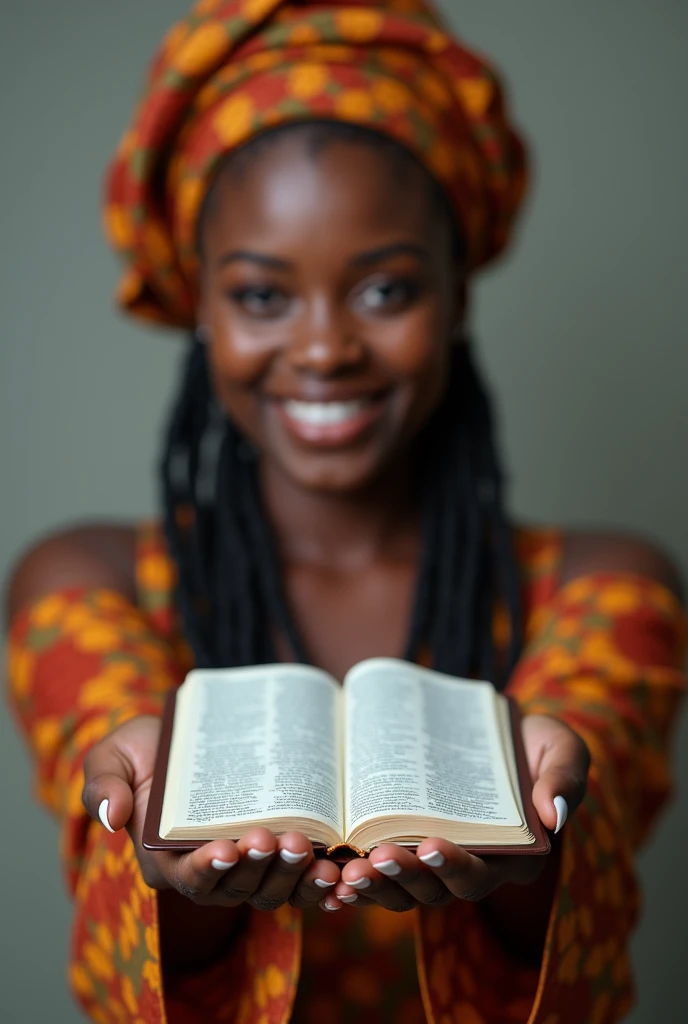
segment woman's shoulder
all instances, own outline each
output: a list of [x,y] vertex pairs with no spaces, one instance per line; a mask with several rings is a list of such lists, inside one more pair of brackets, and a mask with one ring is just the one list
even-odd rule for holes
[[685,596],[680,572],[674,560],[657,543],[637,534],[608,530],[577,530],[520,524],[516,531],[517,556],[525,582],[551,594],[566,584],[578,578],[614,574],[624,574],[645,578],[661,584],[681,600]]
[[73,525],[59,529],[43,537],[20,556],[11,572],[6,591],[7,620],[11,620],[20,610],[48,594],[68,588],[109,589],[119,593],[135,602],[137,595],[136,567],[141,525],[132,523],[98,522]]
[[684,597],[684,588],[680,571],[676,563],[664,549],[653,541],[636,534],[611,531],[578,531],[568,530],[562,536],[561,584],[565,584],[577,578],[601,574],[627,574],[646,578],[662,585],[682,601]]

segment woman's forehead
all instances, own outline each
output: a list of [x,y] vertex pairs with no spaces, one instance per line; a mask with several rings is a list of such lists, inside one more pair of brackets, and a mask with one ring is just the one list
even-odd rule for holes
[[328,224],[335,242],[334,228],[347,233],[393,230],[426,236],[436,227],[429,179],[426,172],[411,162],[394,161],[384,149],[358,142],[333,141],[315,153],[297,137],[286,136],[273,145],[252,155],[250,161],[243,161],[235,168],[231,159],[224,167],[213,186],[205,212],[204,233],[209,241],[249,234],[267,238],[285,231],[307,234],[316,225]]

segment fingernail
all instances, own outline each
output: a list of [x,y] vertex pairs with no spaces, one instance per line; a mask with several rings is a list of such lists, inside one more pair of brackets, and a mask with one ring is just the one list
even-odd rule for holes
[[98,815],[101,822],[110,833],[114,833],[115,831],[111,826],[109,822],[108,815],[109,800],[106,798],[101,801],[98,810]]
[[336,881],[327,881],[321,878],[315,878],[314,881],[315,885],[321,888],[328,888],[336,884]]
[[338,904],[332,905],[328,902],[329,898],[322,903],[323,908],[327,911],[333,912],[341,909]]
[[418,859],[425,864],[433,868],[441,867],[445,862],[444,856],[438,851],[434,851],[430,853],[419,857]]
[[271,856],[273,851],[262,851],[258,849],[254,848],[250,848],[247,853],[247,857],[255,861],[260,861],[265,859]]
[[341,896],[338,897],[340,901],[350,904],[355,903],[358,897],[356,893],[353,894]]
[[287,849],[282,849],[280,852],[280,857],[288,864],[293,865],[298,863],[305,859],[308,855],[309,852],[295,853]]
[[353,881],[346,880],[346,884],[355,889],[359,889],[361,890],[366,889],[371,886],[371,882],[370,878],[366,876],[363,876],[358,879]]
[[373,868],[388,877],[394,877],[400,874],[402,870],[398,863],[391,859],[381,862],[377,862],[373,864]]
[[225,871],[233,867],[239,861],[226,862],[216,858],[211,859],[211,866],[215,869],[219,871]]
[[562,796],[558,795],[553,798],[553,802],[557,815],[557,820],[554,834],[558,833],[565,823],[568,815],[568,807],[566,799]]

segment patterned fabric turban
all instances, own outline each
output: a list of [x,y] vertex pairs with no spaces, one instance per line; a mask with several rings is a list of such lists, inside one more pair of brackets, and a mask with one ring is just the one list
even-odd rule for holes
[[312,119],[345,121],[367,127],[393,138],[413,152],[445,188],[464,233],[472,270],[494,258],[506,245],[525,187],[525,150],[507,117],[499,80],[490,65],[449,34],[423,0],[216,0],[198,0],[187,18],[169,31],[149,71],[142,100],[113,160],[107,179],[105,219],[109,239],[127,265],[117,296],[124,309],[144,318],[179,326],[193,326],[196,300],[195,228],[201,204],[223,156],[263,130],[285,123]]

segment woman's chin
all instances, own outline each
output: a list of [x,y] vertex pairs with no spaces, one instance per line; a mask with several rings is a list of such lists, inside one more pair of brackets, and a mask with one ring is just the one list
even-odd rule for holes
[[378,478],[384,474],[385,461],[377,452],[361,451],[356,453],[343,451],[315,452],[294,457],[293,453],[282,453],[282,457],[272,461],[276,461],[282,474],[297,488],[315,493],[338,495],[354,494],[367,488]]

